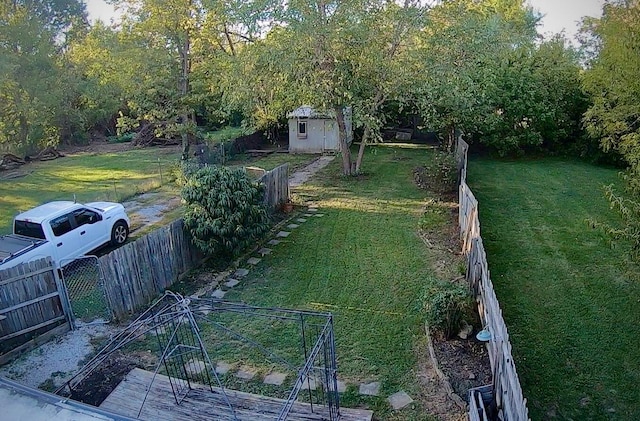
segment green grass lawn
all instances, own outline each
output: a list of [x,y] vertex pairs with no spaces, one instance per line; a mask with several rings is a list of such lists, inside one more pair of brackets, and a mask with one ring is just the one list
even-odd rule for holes
[[148,191],[161,186],[161,171],[163,183],[168,183],[168,172],[179,157],[179,150],[174,148],[132,149],[126,152],[99,154],[82,154],[44,162],[35,162],[21,167],[18,171],[25,176],[17,178],[7,178],[5,174],[0,174],[0,233],[10,233],[12,218],[20,212],[51,200],[73,200],[75,194],[78,202],[87,202],[99,200],[120,201],[139,193]]
[[333,312],[334,318],[340,377],[354,384],[377,380],[382,382],[382,396],[377,398],[361,398],[352,390],[342,401],[348,406],[365,405],[374,410],[378,419],[427,419],[425,409],[418,404],[393,416],[385,397],[402,389],[417,397],[420,392],[417,376],[417,354],[424,351],[424,319],[419,311],[421,293],[427,283],[432,282],[431,255],[417,235],[416,230],[426,194],[416,187],[412,179],[412,169],[426,161],[431,152],[423,149],[405,149],[397,147],[381,147],[368,150],[365,163],[368,174],[356,179],[340,176],[340,159],[336,160],[317,177],[297,190],[297,197],[314,200],[324,217],[311,217],[278,245],[273,252],[251,271],[250,277],[224,297],[232,301],[240,300],[255,305]]
[[637,267],[629,262],[623,247],[611,248],[605,236],[588,225],[587,220],[591,218],[616,224],[620,222],[610,210],[600,186],[618,182],[615,170],[572,160],[550,159],[511,161],[484,158],[470,160],[468,180],[479,201],[482,235],[487,250],[490,270],[511,336],[518,371],[533,420],[550,419],[592,420],[599,419],[640,420],[640,394],[637,389],[640,379],[640,286]]

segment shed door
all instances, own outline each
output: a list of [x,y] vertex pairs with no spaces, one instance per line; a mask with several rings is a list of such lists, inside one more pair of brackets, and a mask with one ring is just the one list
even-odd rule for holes
[[323,151],[332,150],[337,150],[336,145],[337,147],[337,139],[335,139],[333,127],[333,122],[325,119],[323,126],[324,133],[323,134],[324,144]]

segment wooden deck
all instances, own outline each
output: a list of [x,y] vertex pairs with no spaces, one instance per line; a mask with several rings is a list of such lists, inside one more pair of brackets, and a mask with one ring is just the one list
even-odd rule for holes
[[[233,415],[226,404],[219,388],[213,388],[213,394],[208,387],[201,385],[194,385],[180,405],[175,404],[168,377],[158,374],[152,384],[153,373],[135,367],[99,407],[105,410],[141,420],[156,421],[187,421],[234,420]],[[225,389],[228,398],[234,408],[237,419],[243,421],[274,421],[286,401],[233,390]],[[313,405],[314,413],[312,413],[310,404],[296,402],[286,420],[292,421],[305,421],[328,420],[328,414],[323,406]],[[340,408],[340,421],[371,421],[373,412],[366,410]],[[151,388],[142,411],[137,415],[150,384]]]

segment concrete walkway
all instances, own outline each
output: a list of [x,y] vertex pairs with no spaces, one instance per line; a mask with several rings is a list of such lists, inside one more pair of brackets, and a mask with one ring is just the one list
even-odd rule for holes
[[320,170],[325,167],[331,162],[335,159],[335,155],[326,155],[320,157],[305,167],[293,173],[289,178],[289,188],[295,188],[305,183],[314,175]]

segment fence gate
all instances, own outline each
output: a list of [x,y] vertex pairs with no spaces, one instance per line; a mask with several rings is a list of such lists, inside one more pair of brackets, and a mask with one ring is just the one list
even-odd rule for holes
[[106,297],[104,287],[104,281],[97,256],[85,256],[83,257],[69,261],[63,261],[62,276],[67,292],[73,313],[76,321],[81,321],[86,323],[98,320],[109,321],[111,318],[111,312]]

